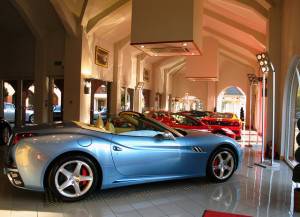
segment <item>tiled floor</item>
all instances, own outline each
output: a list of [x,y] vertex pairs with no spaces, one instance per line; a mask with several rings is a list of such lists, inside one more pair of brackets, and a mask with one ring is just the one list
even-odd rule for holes
[[257,217],[288,217],[294,215],[290,215],[292,182],[291,181],[291,170],[282,162],[279,171],[273,171],[269,169],[264,169],[253,165],[253,163],[258,161],[259,157],[253,149],[245,148],[245,158],[241,168],[228,182],[220,184],[211,183],[204,178],[200,179],[185,180],[150,184],[127,187],[96,192],[87,199],[76,203],[66,203],[55,200],[48,194],[38,193],[16,189],[9,184],[6,178],[1,173],[0,178],[0,217],[97,217],[159,217],[163,216],[176,217],[201,217],[205,209],[210,209],[236,213],[246,214]]

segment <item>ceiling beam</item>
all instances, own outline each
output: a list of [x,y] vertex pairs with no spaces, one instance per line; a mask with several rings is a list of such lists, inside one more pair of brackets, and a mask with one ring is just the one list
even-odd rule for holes
[[212,36],[216,36],[217,38],[221,38],[226,41],[247,51],[253,55],[254,56],[259,52],[261,52],[261,50],[258,50],[251,47],[246,44],[243,43],[222,33],[213,29],[209,27],[204,27],[203,29],[204,31]]
[[79,21],[80,19],[80,23],[83,24],[83,22],[86,11],[88,3],[89,0],[84,0],[81,11]]
[[98,22],[99,22],[104,18],[109,15],[113,12],[120,8],[122,6],[130,1],[131,0],[120,0],[108,8],[98,14],[89,20],[87,24],[86,31],[87,33],[91,33],[96,26]]
[[65,4],[65,2],[61,0],[50,0],[50,1],[58,15],[66,31],[71,35],[76,36],[78,33],[78,21],[74,15],[70,12]]
[[242,54],[223,44],[220,44],[219,49],[219,53],[224,55],[229,56],[233,59],[241,64],[245,65],[246,66],[253,67],[258,63],[255,60],[248,57]]
[[266,46],[266,36],[263,34],[237,22],[237,21],[234,20],[224,16],[220,14],[208,9],[204,9],[204,14],[218,21],[227,25],[229,25],[236,29],[244,32],[245,33],[250,35],[257,40],[258,43],[262,46]]
[[254,0],[222,0],[224,1],[228,1],[237,4],[241,5],[239,6],[244,6],[250,9],[265,19],[268,19],[269,15],[269,14],[268,10],[261,5],[261,4]]
[[271,1],[273,0],[256,0],[257,2],[263,6],[266,10],[270,10],[273,5],[274,7],[274,2]]

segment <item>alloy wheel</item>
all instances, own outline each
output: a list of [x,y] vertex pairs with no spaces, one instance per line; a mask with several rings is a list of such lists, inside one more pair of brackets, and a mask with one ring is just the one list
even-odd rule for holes
[[221,151],[215,156],[212,162],[213,162],[213,173],[216,178],[220,180],[224,180],[228,178],[233,172],[234,168],[234,162],[235,164],[234,157],[229,151]]
[[83,161],[79,160],[73,160],[65,163],[59,167],[55,174],[55,186],[58,192],[62,195],[68,198],[76,198],[80,197],[88,192],[92,186],[94,180],[94,176],[93,172],[91,168],[88,164]]

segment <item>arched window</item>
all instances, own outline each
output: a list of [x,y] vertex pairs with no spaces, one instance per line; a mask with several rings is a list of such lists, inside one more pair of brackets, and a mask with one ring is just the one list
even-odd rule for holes
[[228,112],[236,114],[240,119],[241,109],[243,108],[245,115],[246,105],[246,95],[240,88],[234,86],[228,87],[219,93],[217,100],[217,112]]
[[291,166],[295,165],[294,157],[297,146],[296,141],[296,136],[299,132],[296,125],[297,122],[300,117],[300,79],[299,68],[300,59],[299,57],[295,57],[290,66],[285,85],[283,106],[282,127],[282,139],[281,143],[283,143],[281,153],[285,152],[285,159]]

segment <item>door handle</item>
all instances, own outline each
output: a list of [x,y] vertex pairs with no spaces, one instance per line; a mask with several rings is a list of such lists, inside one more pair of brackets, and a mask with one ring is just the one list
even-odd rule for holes
[[113,146],[113,150],[116,151],[122,151],[122,148],[121,148],[117,146]]

